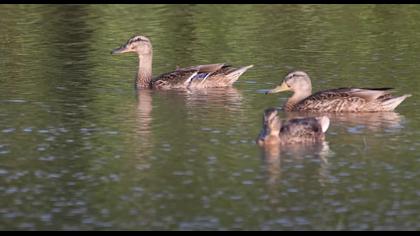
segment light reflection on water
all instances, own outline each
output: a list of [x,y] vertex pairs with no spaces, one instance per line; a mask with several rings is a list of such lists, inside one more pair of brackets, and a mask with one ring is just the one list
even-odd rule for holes
[[[420,96],[416,75],[420,73],[417,63],[419,52],[417,27],[420,9],[413,6],[356,5],[352,6],[288,5],[215,5],[137,5],[133,6],[113,5],[105,6],[83,5],[56,6],[51,5],[8,5],[0,7],[0,47],[4,53],[0,60],[0,197],[0,229],[165,229],[178,230],[211,229],[292,230],[301,229],[420,229],[418,176],[420,137],[416,97]],[[342,86],[394,87],[401,93],[413,94],[393,112],[361,114],[327,114],[332,121],[324,142],[316,145],[276,147],[261,150],[255,143],[261,124],[262,112],[269,107],[280,107],[290,94],[264,95],[265,90],[278,83],[287,72],[294,68],[309,71],[315,91]],[[132,35],[141,33],[150,36],[154,49],[154,75],[172,70],[179,66],[226,62],[236,66],[254,64],[232,88],[204,90],[134,91],[132,82],[137,69],[137,58],[133,55],[111,57],[108,52]],[[282,119],[305,115],[279,112]]]

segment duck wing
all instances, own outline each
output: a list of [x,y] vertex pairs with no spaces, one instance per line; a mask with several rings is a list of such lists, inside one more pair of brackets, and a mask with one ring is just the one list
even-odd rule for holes
[[195,70],[199,72],[200,73],[212,73],[219,70],[227,65],[223,63],[218,63],[216,64],[210,64],[194,66],[189,67],[185,68],[177,68],[177,70]]
[[194,66],[183,68],[177,67],[175,71],[168,72],[160,75],[154,78],[151,83],[153,88],[163,89],[176,88],[182,88],[189,87],[192,81],[197,79],[202,80],[206,78],[210,74],[221,69],[225,64],[222,63],[218,64],[211,64]]
[[187,87],[188,85],[190,80],[195,77],[198,73],[198,70],[192,69],[188,70],[184,69],[179,69],[174,71],[173,71],[162,74],[152,79],[151,84],[152,88],[157,89],[183,88]]
[[189,85],[190,88],[195,88],[218,87],[223,87],[230,86],[239,79],[240,76],[250,68],[254,66],[252,65],[246,66],[238,68],[225,64],[212,64],[217,66],[206,67],[210,65],[205,65],[202,69],[212,69],[204,72],[200,71],[200,72],[196,77],[192,79]]
[[223,63],[217,64],[210,64],[194,66],[183,68],[178,68],[174,71],[163,74],[158,76],[152,80],[152,87],[157,88],[190,88],[219,87],[227,86],[232,84],[240,75],[246,71],[249,67],[245,69],[241,68],[238,69],[231,66]]
[[338,88],[328,90],[320,91],[306,98],[297,104],[296,105],[297,110],[329,111],[333,111],[337,112],[342,111],[361,111],[365,109],[365,104],[378,100],[386,99],[392,97],[390,93],[391,88]]
[[374,100],[382,96],[388,95],[391,93],[388,91],[394,89],[392,88],[338,88],[336,89],[332,89],[328,90],[320,91],[308,97],[307,99],[316,100],[324,100],[340,98],[355,97],[362,98],[368,101]]

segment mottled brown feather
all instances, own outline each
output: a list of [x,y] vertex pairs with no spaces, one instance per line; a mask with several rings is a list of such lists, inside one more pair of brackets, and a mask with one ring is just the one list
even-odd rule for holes
[[[210,64],[208,65],[203,65],[195,66],[184,68],[178,68],[177,70],[163,74],[156,77],[151,81],[152,88],[163,89],[173,88],[194,87],[199,87],[203,88],[208,87],[224,87],[232,84],[228,75],[238,69],[229,65],[223,64]],[[207,78],[203,79],[195,79],[188,81],[194,73],[210,73]]]
[[329,118],[325,116],[319,117],[303,117],[290,119],[281,123],[279,118],[277,109],[273,108],[269,108],[264,111],[263,120],[263,126],[256,141],[260,145],[274,145],[281,144],[304,143],[311,143],[324,140],[325,136],[325,132],[329,126]]
[[325,139],[324,138],[324,134],[321,125],[317,119],[313,117],[307,117],[303,118],[297,118],[291,119],[285,122],[282,122],[281,127],[279,134],[281,141],[287,143],[313,142]]
[[289,111],[302,111],[325,112],[360,112],[364,111],[369,112],[386,110],[382,105],[382,101],[394,98],[389,91],[391,88],[376,89],[366,88],[362,89],[356,88],[339,88],[337,89],[333,89],[321,91],[311,95],[295,104],[286,104],[285,109]]

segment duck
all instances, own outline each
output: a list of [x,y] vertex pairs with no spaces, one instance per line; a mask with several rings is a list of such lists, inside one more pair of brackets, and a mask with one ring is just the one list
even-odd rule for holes
[[132,52],[136,53],[138,55],[139,61],[138,71],[135,82],[135,87],[138,89],[148,88],[153,89],[198,88],[224,87],[231,86],[246,71],[254,66],[252,65],[236,68],[230,65],[223,63],[210,64],[193,66],[182,68],[178,66],[175,70],[153,77],[152,76],[152,64],[153,50],[151,42],[148,37],[141,35],[137,35],[130,38],[126,43],[119,47],[112,50],[110,54],[114,55]]
[[299,117],[283,121],[280,120],[278,114],[278,110],[274,107],[265,109],[263,116],[263,126],[258,136],[256,141],[258,145],[263,146],[291,144],[308,143],[313,143],[325,141],[325,134],[330,124],[330,119],[325,115],[317,117]]
[[407,94],[400,96],[392,96],[391,91],[394,88],[362,88],[344,87],[320,91],[312,94],[312,89],[311,80],[307,73],[303,71],[293,71],[284,78],[281,84],[266,92],[266,94],[276,93],[286,91],[292,91],[293,95],[289,98],[283,106],[283,110],[287,112],[303,111],[312,112],[371,112],[392,111],[409,96],[412,94]]

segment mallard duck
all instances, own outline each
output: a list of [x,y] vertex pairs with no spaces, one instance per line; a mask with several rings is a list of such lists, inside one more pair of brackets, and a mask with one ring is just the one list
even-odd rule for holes
[[325,136],[324,134],[328,128],[330,121],[327,116],[315,117],[294,118],[283,122],[280,121],[277,109],[273,108],[269,108],[264,111],[263,120],[263,127],[257,139],[257,143],[262,146],[264,145],[281,144],[304,143],[310,143],[324,140]]
[[294,92],[293,96],[289,98],[282,108],[286,111],[298,111],[321,112],[367,112],[392,111],[403,101],[412,95],[408,94],[397,97],[391,95],[390,90],[393,88],[341,88],[325,90],[312,94],[312,90],[311,81],[308,75],[302,71],[295,71],[288,74],[279,86],[265,93],[275,93],[290,90]]
[[152,78],[152,57],[153,53],[151,41],[146,36],[134,36],[128,40],[125,44],[118,48],[112,50],[111,54],[120,54],[130,52],[137,53],[139,58],[139,64],[137,76],[135,82],[136,88],[168,89],[175,88],[197,88],[222,87],[231,86],[245,71],[253,66],[253,65],[237,68],[222,63],[193,66],[185,68],[181,68],[177,67],[175,71],[168,72]]

